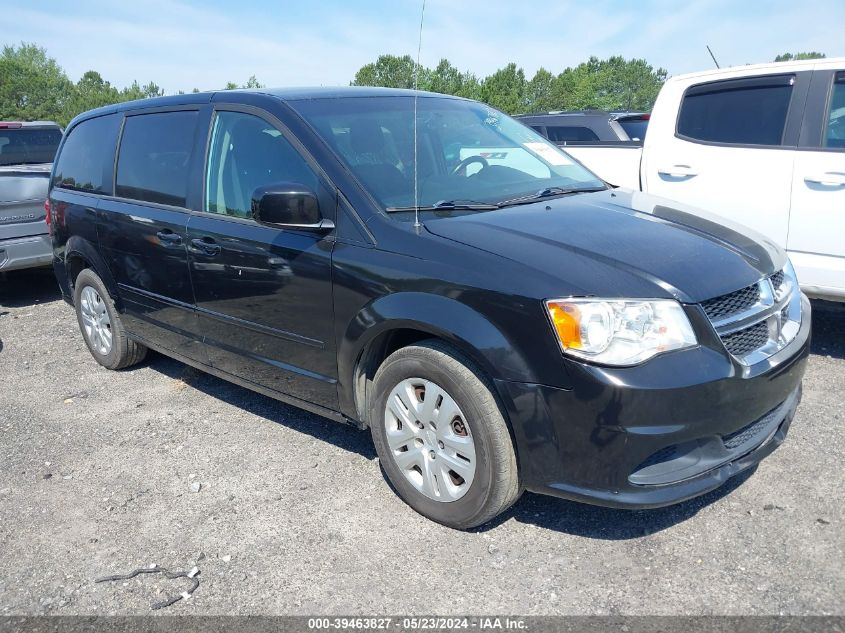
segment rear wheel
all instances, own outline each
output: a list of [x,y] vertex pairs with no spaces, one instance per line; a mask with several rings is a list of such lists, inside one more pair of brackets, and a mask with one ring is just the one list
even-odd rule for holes
[[400,497],[418,512],[442,524],[461,529],[471,528],[489,521],[516,501],[521,492],[515,455],[508,427],[489,382],[471,362],[455,350],[439,341],[426,341],[399,350],[388,357],[376,373],[370,417],[371,433],[384,471]]
[[77,277],[74,290],[74,300],[79,326],[88,349],[97,362],[110,369],[122,369],[138,363],[145,357],[147,351],[146,347],[128,338],[108,292],[99,276],[90,269],[84,269]]

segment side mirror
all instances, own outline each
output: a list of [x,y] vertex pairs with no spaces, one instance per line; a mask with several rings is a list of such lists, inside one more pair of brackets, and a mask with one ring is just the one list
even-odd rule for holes
[[332,230],[335,226],[332,221],[321,216],[317,197],[315,193],[299,183],[277,183],[256,188],[252,196],[252,213],[255,220],[261,223],[282,227],[323,232]]

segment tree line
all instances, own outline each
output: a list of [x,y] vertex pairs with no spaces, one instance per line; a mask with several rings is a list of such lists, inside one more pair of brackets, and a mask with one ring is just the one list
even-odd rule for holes
[[[360,67],[350,85],[413,88],[479,100],[510,114],[564,110],[600,109],[614,111],[649,111],[667,77],[666,69],[655,68],[643,59],[627,59],[617,55],[603,60],[593,56],[584,62],[556,73],[540,67],[529,80],[522,68],[513,62],[484,77],[457,68],[445,58],[433,68],[418,66],[411,56],[380,55],[376,60]],[[0,120],[53,120],[64,126],[76,115],[89,109],[126,101],[164,95],[164,91],[153,81],[142,85],[135,81],[129,87],[117,88],[95,71],[89,69],[75,84],[45,49],[34,44],[23,43],[18,46],[4,46],[0,58]],[[776,62],[824,57],[822,52],[801,52],[777,55]],[[264,87],[253,74],[242,86],[230,81],[221,89],[258,88]]]
[[528,80],[523,69],[513,62],[483,78],[469,72],[461,72],[446,59],[442,59],[435,68],[418,67],[410,56],[381,55],[375,62],[367,64],[356,73],[352,85],[381,86],[400,88],[412,88],[416,85],[419,89],[477,99],[510,114],[556,110],[600,109],[609,110],[650,110],[668,73],[664,68],[655,68],[642,59],[627,60],[618,55],[604,59],[593,57],[575,67],[568,67],[557,75],[542,67]]
[[[56,60],[48,56],[44,48],[31,44],[24,43],[19,46],[4,46],[0,58],[0,120],[52,120],[64,126],[77,114],[94,108],[132,100],[161,96],[166,93],[153,81],[143,85],[135,81],[129,86],[122,88],[115,87],[95,70],[86,71],[77,82],[71,81]],[[230,81],[221,89],[254,88],[264,87],[252,75],[243,86]],[[196,87],[191,92],[200,92]]]

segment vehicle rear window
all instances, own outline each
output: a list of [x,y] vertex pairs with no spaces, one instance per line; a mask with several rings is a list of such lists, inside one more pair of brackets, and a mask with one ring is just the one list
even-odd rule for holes
[[195,110],[128,116],[125,122],[119,153],[116,180],[116,195],[125,198],[180,207],[186,206],[190,165],[198,114]]
[[839,72],[836,76],[831,92],[831,98],[828,113],[828,120],[826,125],[825,142],[825,147],[834,148],[845,148],[845,72]]
[[645,140],[648,123],[648,119],[641,119],[621,119],[618,121],[631,141],[643,141]]
[[5,166],[19,164],[36,164],[51,163],[54,159],[57,150],[62,137],[61,131],[56,128],[20,128],[16,129],[0,129],[0,166]]
[[714,82],[692,87],[685,94],[678,120],[677,131],[680,135],[696,140],[729,144],[779,146],[782,140],[795,76],[778,75],[748,79]]
[[115,146],[121,119],[119,115],[108,115],[83,121],[70,130],[60,152],[54,170],[53,185],[63,188],[100,193],[108,195],[112,194],[112,184]]
[[592,130],[586,127],[580,126],[547,126],[547,138],[554,142],[586,142],[599,140],[597,134]]

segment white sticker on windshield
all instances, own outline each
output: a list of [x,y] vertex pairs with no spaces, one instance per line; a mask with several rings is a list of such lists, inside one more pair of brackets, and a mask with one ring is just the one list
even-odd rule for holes
[[565,155],[546,144],[542,142],[528,142],[523,144],[527,149],[536,154],[541,158],[550,164],[555,166],[570,165],[574,164]]

